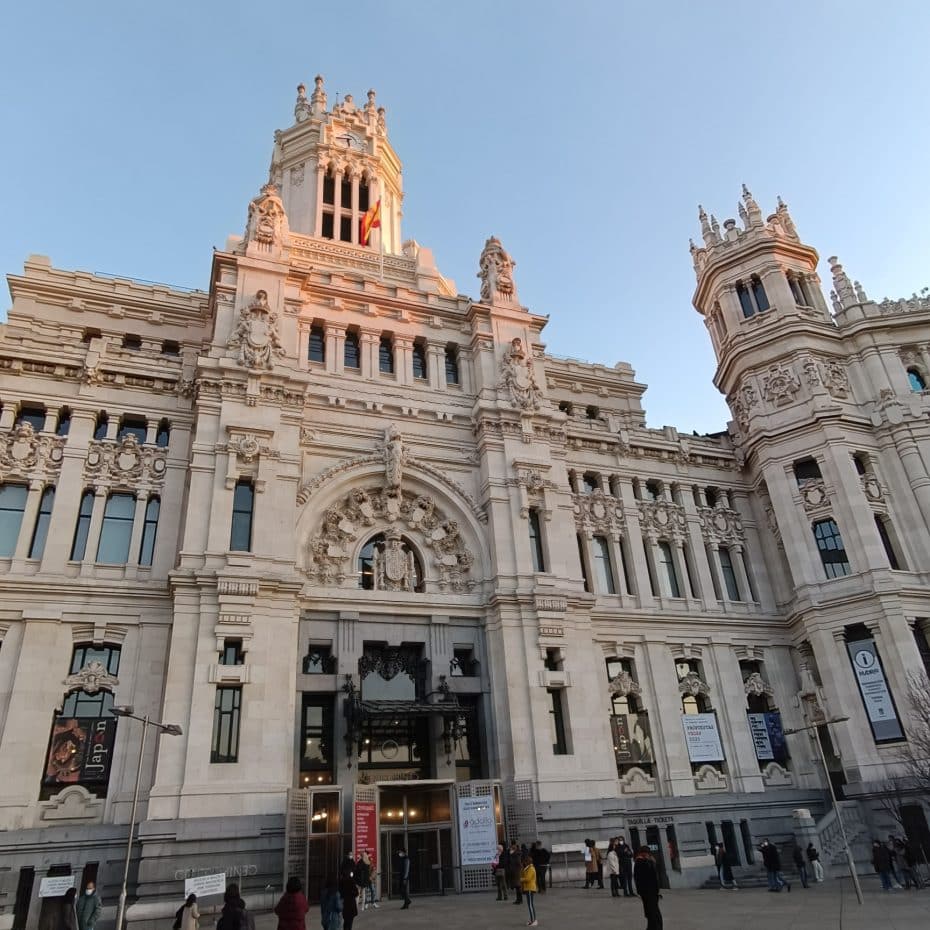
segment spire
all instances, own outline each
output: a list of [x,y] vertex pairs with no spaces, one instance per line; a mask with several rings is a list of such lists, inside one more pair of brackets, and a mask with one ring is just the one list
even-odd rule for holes
[[857,296],[848,276],[836,256],[828,258],[834,284],[834,289],[841,307],[845,309],[858,303]]
[[761,227],[764,223],[762,213],[757,203],[753,198],[751,193],[744,182],[742,185],[742,197],[748,217],[748,224],[747,229],[750,227]]
[[313,115],[319,116],[326,112],[327,98],[324,88],[324,81],[322,75],[317,75],[314,80],[314,90],[311,96],[312,111]]
[[306,96],[306,86],[302,83],[297,86],[297,98],[294,110],[295,121],[299,123],[304,121],[310,117],[311,113],[311,109],[310,104]]
[[715,233],[710,224],[706,213],[701,205],[699,205],[699,217],[703,239],[706,247],[712,247],[720,241],[719,230]]
[[710,221],[711,219],[711,225],[713,232],[713,234],[717,242],[721,241],[720,226],[715,216],[716,215],[711,214]]
[[786,235],[797,240],[799,239],[795,226],[786,205],[779,195],[777,198],[777,207],[776,214]]
[[749,230],[749,217],[745,208],[743,204],[739,202],[738,207],[738,213],[741,221],[745,230]]

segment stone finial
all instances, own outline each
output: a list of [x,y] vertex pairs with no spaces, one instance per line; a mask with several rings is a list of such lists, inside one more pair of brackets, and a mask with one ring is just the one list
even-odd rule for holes
[[717,242],[721,241],[720,225],[716,218],[714,214],[711,214],[710,219],[711,226],[715,239]]
[[799,237],[795,226],[786,205],[779,195],[777,198],[777,207],[776,214],[786,235],[797,240]]
[[830,294],[831,303],[833,308],[834,313],[842,312],[843,307],[835,290],[831,289]]
[[311,96],[311,101],[312,111],[314,115],[321,115],[326,112],[327,98],[324,88],[324,80],[321,75],[317,75],[314,80],[314,90]]
[[377,113],[377,126],[379,133],[384,134],[386,133],[385,109],[383,106],[378,108]]
[[738,214],[745,230],[748,230],[750,225],[749,222],[749,218],[746,210],[743,204],[739,202],[738,207]]
[[481,281],[480,297],[482,301],[495,302],[517,303],[517,295],[513,277],[513,269],[516,264],[497,238],[492,236],[486,242],[480,257],[478,277]]
[[853,285],[858,303],[863,304],[868,302],[868,298],[867,295],[859,281],[854,281]]
[[297,86],[297,98],[294,111],[295,121],[299,123],[304,121],[310,117],[311,113],[311,106],[306,95],[306,86],[302,83]]
[[836,256],[828,258],[828,261],[833,278],[835,292],[843,309],[845,309],[856,304],[857,300],[856,294],[848,276]]
[[699,205],[699,219],[701,226],[702,236],[705,242],[705,246],[709,248],[718,243],[720,239],[719,232],[715,234],[708,219],[706,212],[704,210],[703,206]]
[[748,218],[748,227],[759,227],[763,225],[763,218],[761,210],[746,185],[742,183],[742,198]]

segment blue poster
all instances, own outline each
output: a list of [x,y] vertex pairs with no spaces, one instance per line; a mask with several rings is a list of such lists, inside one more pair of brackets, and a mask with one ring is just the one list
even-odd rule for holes
[[774,761],[782,764],[789,758],[786,741],[782,725],[781,717],[779,712],[768,712],[764,714],[766,731],[767,731]]

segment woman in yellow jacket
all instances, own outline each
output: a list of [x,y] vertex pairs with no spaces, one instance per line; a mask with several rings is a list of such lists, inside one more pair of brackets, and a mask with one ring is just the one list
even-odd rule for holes
[[522,867],[520,875],[520,884],[522,892],[527,902],[529,916],[529,920],[526,926],[534,927],[538,925],[535,909],[535,895],[537,891],[537,882],[535,866],[532,861],[531,857],[525,855],[522,859]]

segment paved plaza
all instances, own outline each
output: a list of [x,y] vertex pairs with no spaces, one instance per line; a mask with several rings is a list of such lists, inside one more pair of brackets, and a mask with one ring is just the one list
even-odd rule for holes
[[[863,876],[865,903],[859,908],[849,880],[832,881],[806,890],[794,882],[791,893],[770,894],[766,889],[743,889],[734,892],[702,890],[666,891],[661,903],[665,930],[872,930],[915,930],[930,927],[930,891],[881,893],[875,876]],[[356,920],[354,930],[481,930],[495,928],[519,930],[527,924],[526,907],[496,902],[493,892],[437,897],[417,897],[409,910],[401,911],[401,901],[384,901],[379,909],[363,912]],[[539,927],[566,930],[639,930],[646,926],[639,899],[611,899],[609,891],[588,890],[578,887],[560,887],[536,898]],[[257,930],[274,930],[276,925],[271,915],[261,915],[257,921]],[[319,908],[312,908],[307,930],[320,929]]]

